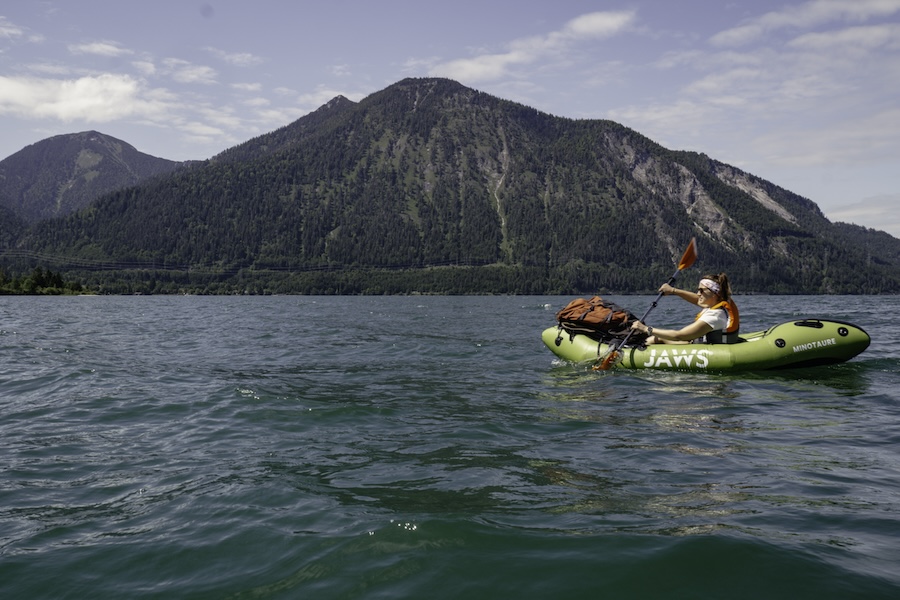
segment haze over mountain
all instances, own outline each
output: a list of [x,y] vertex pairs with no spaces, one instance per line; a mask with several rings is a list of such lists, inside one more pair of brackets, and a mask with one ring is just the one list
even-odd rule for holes
[[829,293],[900,292],[900,240],[870,229],[830,223],[812,201],[705,155],[666,149],[634,131],[610,121],[564,119],[476,91],[444,78],[405,79],[356,103],[340,96],[290,125],[240,144],[205,162],[107,194],[85,210],[64,219],[45,220],[31,227],[16,242],[16,256],[40,257],[68,270],[106,269],[106,281],[127,278],[135,291],[168,291],[167,281],[214,291],[232,290],[254,280],[254,290],[358,293],[408,292],[412,291],[554,293],[601,290],[646,291],[664,281],[690,237],[698,237],[702,270],[728,270],[739,291]]

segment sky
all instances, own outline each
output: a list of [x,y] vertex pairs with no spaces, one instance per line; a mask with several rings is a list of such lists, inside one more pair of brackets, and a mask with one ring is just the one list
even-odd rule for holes
[[53,135],[95,130],[119,138],[145,153],[173,160],[207,159],[239,143],[292,122],[340,95],[356,101],[407,77],[448,77],[469,87],[561,117],[616,120],[670,149],[702,152],[814,201],[829,219],[873,227],[900,237],[900,0],[471,0],[437,1],[423,0],[9,0],[0,5],[0,160]]

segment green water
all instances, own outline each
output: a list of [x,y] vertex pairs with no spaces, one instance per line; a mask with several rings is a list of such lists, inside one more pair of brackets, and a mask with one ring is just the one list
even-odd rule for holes
[[[596,371],[557,362],[539,340],[565,297],[85,297],[0,299],[0,597],[21,598],[896,598],[900,592],[900,327],[886,318],[900,308],[900,298],[808,297],[740,297],[746,331],[803,316],[827,316],[857,323],[873,335],[872,347],[850,363],[804,371],[737,375]],[[691,307],[666,298],[650,320],[662,326],[689,321]],[[641,313],[652,297],[613,298]]]

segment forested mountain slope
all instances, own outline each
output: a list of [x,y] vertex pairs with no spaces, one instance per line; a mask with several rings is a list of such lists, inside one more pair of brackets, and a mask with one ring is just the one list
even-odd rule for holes
[[39,223],[18,240],[17,250],[35,255],[70,258],[63,268],[109,268],[132,281],[138,290],[151,277],[158,292],[162,281],[183,274],[181,283],[223,289],[320,292],[479,292],[554,293],[649,290],[666,279],[691,236],[698,238],[700,271],[729,271],[739,291],[827,293],[900,292],[900,240],[830,223],[813,202],[703,155],[669,150],[612,121],[562,119],[440,79],[407,79],[355,103],[340,97],[292,124],[234,147],[204,164],[109,194],[76,215]]
[[183,164],[142,153],[123,141],[95,131],[54,136],[27,147],[0,162],[0,205],[12,211],[21,219],[30,222],[69,214],[85,207],[102,195],[140,182],[154,176],[171,172]]

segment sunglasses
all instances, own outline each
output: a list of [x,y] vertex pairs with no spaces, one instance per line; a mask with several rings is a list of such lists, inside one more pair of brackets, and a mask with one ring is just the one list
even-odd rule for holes
[[697,291],[698,294],[709,295],[711,295],[715,293],[706,288],[700,287]]

